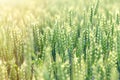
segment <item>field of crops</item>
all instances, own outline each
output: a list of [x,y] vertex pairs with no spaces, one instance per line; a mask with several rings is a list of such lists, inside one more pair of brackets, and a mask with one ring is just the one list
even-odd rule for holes
[[0,0],[0,80],[120,80],[120,13],[119,15],[120,7],[120,0]]

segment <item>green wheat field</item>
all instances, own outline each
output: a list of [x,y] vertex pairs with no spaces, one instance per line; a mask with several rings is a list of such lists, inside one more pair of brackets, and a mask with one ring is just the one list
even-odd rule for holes
[[120,12],[119,14],[120,8],[120,0],[0,0],[0,80],[120,80]]

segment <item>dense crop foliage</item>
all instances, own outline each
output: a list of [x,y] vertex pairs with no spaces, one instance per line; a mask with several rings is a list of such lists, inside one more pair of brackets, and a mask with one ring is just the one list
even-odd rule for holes
[[0,15],[0,80],[120,80],[120,16],[119,12],[120,10],[119,4],[120,6],[120,0],[51,0],[28,0],[24,1],[24,0],[19,1],[11,0],[12,1],[6,0],[3,2],[0,0],[0,10],[1,8]]

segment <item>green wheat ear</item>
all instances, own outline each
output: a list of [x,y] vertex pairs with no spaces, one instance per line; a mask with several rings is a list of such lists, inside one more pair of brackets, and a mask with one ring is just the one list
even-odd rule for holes
[[94,15],[96,15],[98,11],[99,6],[99,2],[101,1],[97,0],[97,2],[95,8]]
[[91,24],[93,21],[93,8],[91,8],[90,19]]
[[120,78],[120,32],[119,34],[120,31],[118,31],[117,34],[117,59],[118,57],[117,62],[117,68],[119,76],[119,80]]
[[116,23],[118,26],[119,24],[119,14],[117,12]]

